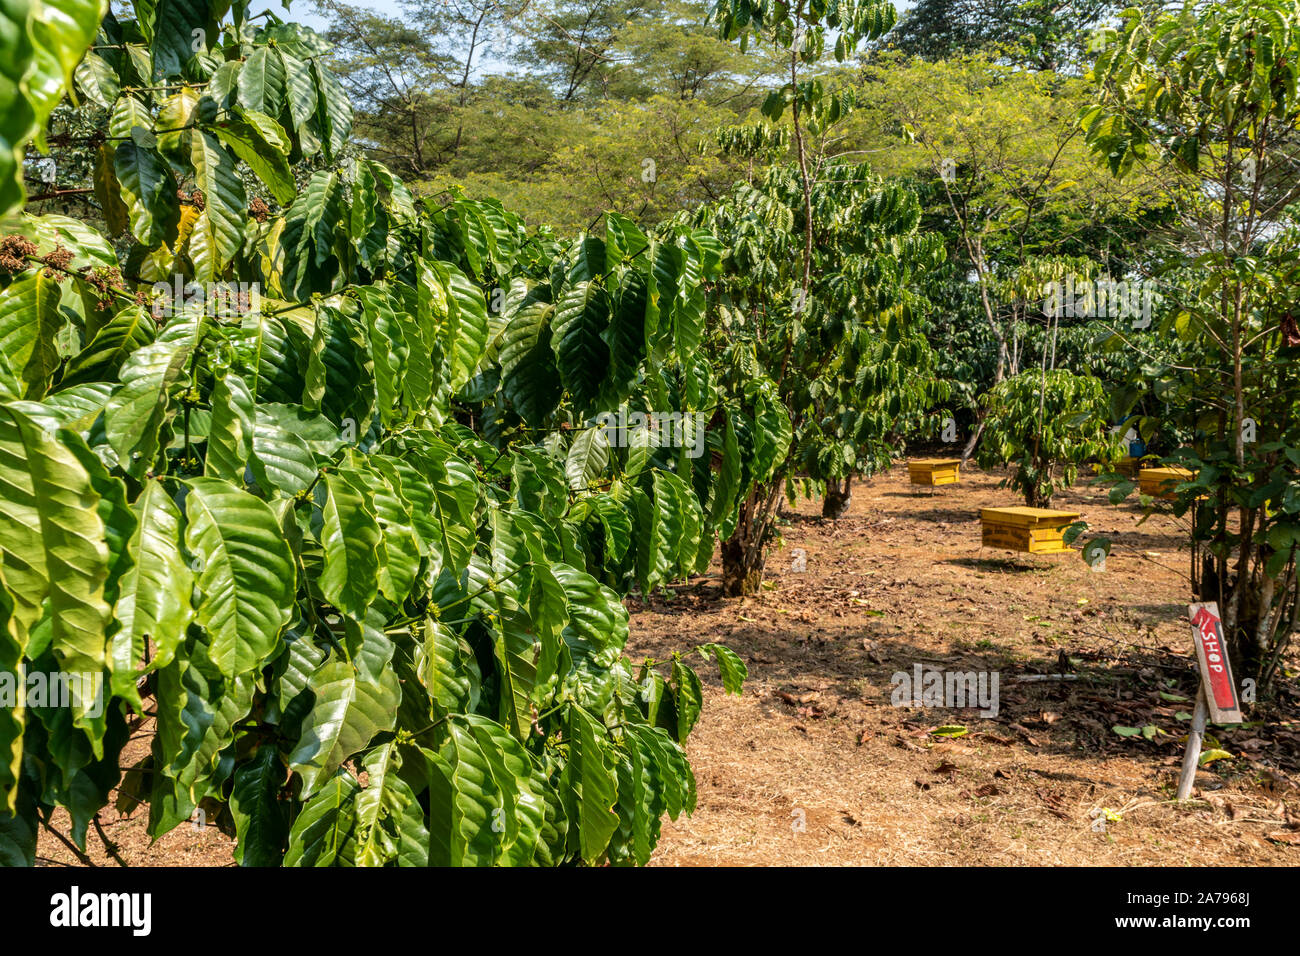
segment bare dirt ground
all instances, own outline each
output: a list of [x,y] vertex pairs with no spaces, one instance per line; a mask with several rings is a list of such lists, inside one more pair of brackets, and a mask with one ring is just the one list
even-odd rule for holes
[[[700,790],[695,814],[666,824],[653,864],[663,865],[1289,865],[1300,863],[1300,692],[1291,687],[1268,712],[1268,725],[1210,731],[1232,756],[1200,771],[1195,802],[1179,808],[1171,803],[1195,681],[1187,622],[1186,529],[1170,516],[1157,514],[1144,523],[1137,504],[1109,505],[1103,491],[1084,484],[1062,494],[1052,506],[1077,512],[1115,542],[1103,572],[1092,572],[1077,554],[1037,557],[981,548],[978,508],[1021,503],[994,476],[967,469],[958,485],[916,493],[903,466],[856,487],[850,512],[836,523],[820,519],[820,502],[803,502],[786,517],[783,546],[768,561],[768,588],[754,598],[722,599],[715,572],[645,606],[633,601],[631,657],[663,659],[711,641],[727,644],[748,662],[750,677],[742,697],[726,696],[711,666],[696,660],[705,683],[704,713],[687,747]],[[1000,712],[891,706],[892,676],[916,666],[999,674]],[[141,811],[104,827],[132,865],[230,865],[230,843],[213,828],[179,827],[151,847]],[[44,834],[38,851],[50,864],[77,862],[54,838]],[[1063,671],[1074,680],[1019,681],[1019,677]],[[960,737],[941,737],[930,732],[948,724],[966,729]],[[112,866],[92,833],[90,858]],[[1146,735],[1120,736],[1114,727],[1148,728]],[[797,548],[806,554],[806,570],[795,570]]]
[[[1210,732],[1238,759],[1219,761],[1197,775],[1199,803],[1181,809],[1171,804],[1188,718],[1194,686],[1183,526],[1166,514],[1145,521],[1137,504],[1109,505],[1102,490],[1083,484],[1055,499],[1053,507],[1077,512],[1114,541],[1104,572],[1093,572],[1078,555],[1032,556],[981,548],[978,508],[1022,504],[996,477],[969,469],[958,485],[914,493],[903,466],[855,488],[850,513],[836,522],[820,520],[820,502],[801,502],[784,529],[784,546],[768,559],[768,589],[757,598],[722,600],[710,581],[634,613],[629,655],[661,659],[709,640],[725,643],[748,661],[750,676],[743,697],[725,696],[715,674],[707,677],[704,713],[687,747],[700,789],[696,814],[666,825],[654,862],[660,865],[1071,865],[1300,864],[1300,700],[1288,694],[1273,727]],[[945,670],[999,672],[1001,707],[995,719],[976,712],[891,706],[892,675],[921,665]],[[1020,682],[1017,676],[1060,671],[1063,654],[1076,680]],[[1119,736],[1115,727],[1156,727],[1152,738]],[[950,723],[966,727],[966,735],[944,739],[929,732]],[[806,571],[795,571],[795,548],[806,551]]]

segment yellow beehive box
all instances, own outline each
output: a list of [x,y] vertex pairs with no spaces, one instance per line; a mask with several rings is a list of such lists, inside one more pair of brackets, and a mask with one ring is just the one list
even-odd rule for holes
[[1063,541],[1064,529],[1079,518],[1079,514],[1055,510],[1024,507],[981,509],[982,546],[992,547],[1035,554],[1054,554],[1072,551]]
[[1123,475],[1129,478],[1137,478],[1141,469],[1140,459],[1129,456],[1120,459],[1115,465],[1114,469],[1116,473]]
[[1139,473],[1142,468],[1141,459],[1129,456],[1125,456],[1110,464],[1099,462],[1093,463],[1092,467],[1095,474],[1100,475],[1112,472],[1134,480],[1138,478]]
[[911,484],[931,486],[935,486],[958,483],[960,459],[915,459],[908,461],[909,480]]
[[1177,483],[1194,480],[1195,474],[1187,469],[1176,467],[1161,467],[1157,468],[1142,468],[1139,473],[1139,487],[1141,493],[1152,497],[1173,500],[1177,497],[1174,490]]

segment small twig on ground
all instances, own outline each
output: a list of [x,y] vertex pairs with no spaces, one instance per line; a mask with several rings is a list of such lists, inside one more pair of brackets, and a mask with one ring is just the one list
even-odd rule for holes
[[1046,681],[1051,680],[1078,680],[1081,675],[1075,674],[1034,674],[1032,675],[1023,675],[1016,677],[1016,682]]

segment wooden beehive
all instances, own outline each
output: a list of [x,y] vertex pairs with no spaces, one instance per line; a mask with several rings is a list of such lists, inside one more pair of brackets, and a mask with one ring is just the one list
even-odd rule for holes
[[911,484],[931,486],[936,486],[957,483],[959,476],[960,459],[917,459],[908,461],[909,480]]
[[1114,471],[1131,479],[1137,478],[1141,469],[1140,459],[1129,456],[1122,458],[1115,464]]
[[1142,494],[1169,500],[1176,499],[1175,487],[1178,483],[1194,480],[1195,474],[1187,469],[1176,467],[1160,467],[1158,468],[1142,468],[1139,473],[1139,487]]
[[1137,480],[1139,473],[1142,468],[1141,459],[1129,456],[1125,456],[1110,464],[1099,462],[1093,463],[1092,467],[1095,474],[1100,475],[1112,472],[1133,480]]
[[992,547],[1035,554],[1054,554],[1072,551],[1063,541],[1064,529],[1080,517],[1077,513],[1026,507],[981,509],[982,546]]

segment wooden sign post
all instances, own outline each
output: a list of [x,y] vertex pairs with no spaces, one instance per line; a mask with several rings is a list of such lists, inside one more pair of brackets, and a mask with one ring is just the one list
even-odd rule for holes
[[1218,723],[1242,723],[1239,697],[1224,644],[1222,625],[1216,601],[1188,605],[1201,680],[1176,794],[1177,800],[1185,800],[1190,795],[1201,752],[1204,733],[1207,721]]

